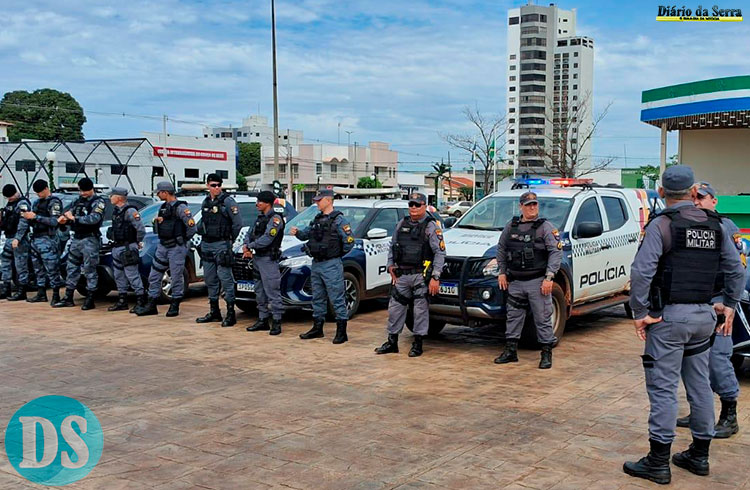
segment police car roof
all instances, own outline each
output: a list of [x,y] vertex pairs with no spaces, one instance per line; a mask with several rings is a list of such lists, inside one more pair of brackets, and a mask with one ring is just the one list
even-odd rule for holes
[[[535,193],[539,196],[564,197],[572,197],[584,190],[580,187],[564,187],[553,185],[530,185],[528,188],[526,187],[515,189],[499,191],[493,193],[488,197],[505,197],[510,196],[515,197],[519,197],[526,192],[530,191]],[[607,189],[605,188],[597,188],[597,190],[602,189]]]
[[408,201],[400,199],[336,199],[333,206],[348,207],[382,208],[408,208]]
[[[201,195],[195,195],[177,196],[177,199],[189,203],[202,203],[206,197],[208,193],[205,193]],[[244,202],[253,202],[253,203],[257,201],[257,197],[255,196],[229,194],[237,203]]]

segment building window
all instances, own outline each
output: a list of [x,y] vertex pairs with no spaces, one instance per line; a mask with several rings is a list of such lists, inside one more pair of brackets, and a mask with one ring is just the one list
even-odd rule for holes
[[531,22],[539,22],[540,18],[539,14],[527,14],[521,16],[521,21],[522,23]]
[[508,122],[511,124],[515,123],[515,118],[510,118]]
[[187,178],[196,179],[200,177],[200,173],[199,169],[190,169],[186,168],[184,171],[184,177]]
[[575,90],[579,87],[577,86],[579,85],[575,84],[572,86],[573,90]]
[[509,139],[508,142],[510,144],[515,144],[515,140],[513,139]]
[[316,163],[316,175],[320,176],[322,173],[322,163]]
[[577,79],[578,78],[578,74],[574,73],[573,75],[573,79]]
[[516,109],[512,107],[508,109],[509,113],[515,113],[516,111]]
[[291,165],[292,173],[292,177],[298,179],[299,177],[299,164],[293,164]]
[[516,70],[516,65],[510,65],[509,70]]
[[111,165],[110,167],[110,171],[112,175],[127,175],[127,167],[123,165]]
[[285,135],[284,134],[283,139],[287,140],[288,139],[288,135]]
[[570,44],[572,46],[576,46],[581,44],[581,40],[579,39],[571,39]]
[[578,63],[574,63],[573,66],[573,68],[578,68]]
[[246,133],[243,133],[243,137],[248,137],[248,133],[244,132]]
[[516,91],[516,87],[514,86],[510,86],[509,89],[509,91],[514,92]]
[[516,76],[510,76],[509,79],[509,81],[516,81]]
[[16,160],[16,171],[33,172],[35,171],[36,164],[36,160]]
[[163,177],[164,175],[164,168],[162,167],[152,167],[152,176],[157,177]]
[[65,172],[70,174],[83,173],[84,173],[85,164],[80,163],[76,162],[66,162],[65,165]]
[[511,54],[509,58],[511,60],[515,60],[516,58],[516,54]]
[[540,14],[540,22],[542,22],[546,23],[547,21],[547,16],[544,14]]
[[260,133],[257,133],[256,131],[255,135],[256,137],[260,137]]
[[218,176],[224,180],[229,178],[229,174],[228,170],[215,170],[215,172]]
[[566,46],[568,45],[568,41],[566,40],[560,40],[557,45],[560,47],[561,46]]
[[511,134],[515,134],[515,129],[510,129],[509,132]]
[[509,103],[514,103],[516,100],[516,98],[514,97],[510,97],[509,99]]
[[337,165],[335,164],[331,164],[330,167],[330,171],[331,177],[336,178],[337,176]]
[[578,52],[574,52],[573,55],[574,53],[574,57],[578,57]]
[[509,20],[509,25],[515,25],[519,24],[519,17],[510,17]]

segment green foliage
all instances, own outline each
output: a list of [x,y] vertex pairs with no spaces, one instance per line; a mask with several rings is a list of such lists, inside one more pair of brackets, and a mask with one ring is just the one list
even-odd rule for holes
[[306,187],[306,184],[294,184],[293,186],[293,190],[296,191],[304,191]]
[[261,154],[261,144],[256,142],[252,143],[237,142],[237,168],[238,174],[245,176],[256,174],[260,172]]
[[468,201],[472,201],[473,188],[468,186],[463,186],[459,188],[459,193],[462,199]]
[[357,188],[364,188],[369,189],[382,188],[382,183],[376,179],[372,179],[371,177],[362,177],[358,179]]
[[247,180],[244,175],[243,175],[238,172],[237,174],[236,181],[238,188],[239,191],[247,191],[248,189],[247,184]]
[[8,128],[8,137],[10,141],[18,142],[25,139],[79,141],[84,138],[82,127],[86,120],[83,109],[72,95],[52,89],[44,88],[30,93],[22,90],[9,92],[5,94],[0,102],[0,120],[15,124]]

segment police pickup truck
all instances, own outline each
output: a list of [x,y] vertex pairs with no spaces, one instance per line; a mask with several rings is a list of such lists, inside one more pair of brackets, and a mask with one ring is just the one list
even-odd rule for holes
[[[538,195],[540,217],[546,218],[559,230],[563,253],[562,266],[554,280],[553,292],[553,329],[558,340],[563,336],[566,320],[570,317],[621,304],[628,310],[629,280],[630,266],[637,250],[641,233],[650,213],[664,207],[654,191],[597,185],[586,179],[528,179],[516,182],[511,190],[493,193],[476,204],[451,228],[445,231],[447,259],[441,276],[439,294],[430,300],[430,333],[435,334],[442,330],[446,323],[473,326],[504,324],[506,293],[499,288],[496,255],[497,242],[503,228],[512,217],[519,214],[519,196],[530,189]],[[524,336],[526,342],[534,338],[531,322],[527,321]]]

